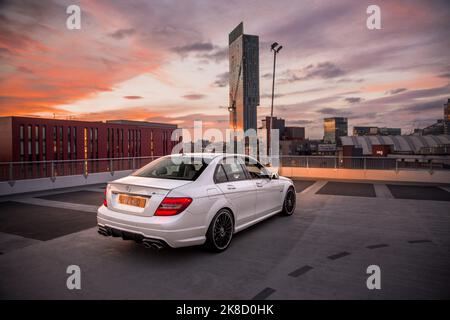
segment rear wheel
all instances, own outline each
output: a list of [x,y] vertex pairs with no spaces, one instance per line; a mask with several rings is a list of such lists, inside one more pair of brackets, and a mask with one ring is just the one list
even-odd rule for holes
[[234,223],[232,213],[226,209],[222,209],[216,214],[212,220],[207,232],[206,237],[206,242],[205,244],[208,249],[217,252],[221,252],[227,249],[232,240],[234,229]]
[[287,216],[289,216],[293,214],[295,210],[296,202],[296,195],[294,189],[291,187],[290,187],[287,192],[283,203],[283,208],[281,214]]

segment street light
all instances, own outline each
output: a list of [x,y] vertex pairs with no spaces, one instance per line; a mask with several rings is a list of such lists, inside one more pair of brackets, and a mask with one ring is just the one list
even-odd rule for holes
[[269,146],[270,154],[272,153],[271,146],[271,142],[272,138],[271,135],[271,131],[273,127],[273,109],[274,95],[275,75],[276,60],[276,56],[280,51],[283,47],[276,42],[274,42],[271,46],[271,52],[272,50],[274,55],[273,66],[273,82],[272,87],[271,108],[270,120],[269,131],[269,136],[270,138],[268,142]]

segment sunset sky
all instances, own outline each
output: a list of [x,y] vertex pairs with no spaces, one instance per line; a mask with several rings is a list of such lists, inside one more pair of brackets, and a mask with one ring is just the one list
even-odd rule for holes
[[[370,125],[400,127],[408,134],[414,127],[423,127],[442,117],[443,104],[450,98],[450,1],[356,1],[233,0],[101,1],[0,1],[0,116],[17,115],[81,119],[86,120],[131,119],[174,123],[186,128],[193,127],[193,120],[202,120],[207,127],[228,127],[228,33],[243,20],[245,33],[260,35],[260,64],[261,106],[257,108],[259,120],[270,112],[272,54],[269,49],[271,42],[276,41],[284,46],[278,57],[275,108],[275,115],[286,119],[288,125],[306,126],[306,135],[312,138],[321,138],[323,134],[323,118],[329,116],[344,116],[349,118],[349,130],[354,125]],[[66,25],[66,7],[74,3],[82,7],[81,30],[67,30]],[[380,5],[382,17],[382,30],[366,29],[366,7],[371,4]]]

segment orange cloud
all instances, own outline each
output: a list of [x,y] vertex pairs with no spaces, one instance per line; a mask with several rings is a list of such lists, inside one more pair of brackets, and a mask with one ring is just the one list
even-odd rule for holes
[[449,82],[447,80],[441,77],[431,76],[421,76],[413,79],[397,81],[376,83],[372,85],[362,87],[361,91],[365,93],[369,93],[386,92],[386,91],[398,88],[407,88],[408,90],[421,89],[426,89],[430,88],[444,86]]
[[[20,115],[38,113],[48,113],[67,114],[67,111],[62,111],[57,108],[58,105],[67,104],[83,99],[102,91],[112,90],[114,85],[140,74],[157,70],[164,60],[165,54],[162,50],[146,48],[146,44],[141,43],[139,39],[118,40],[108,36],[103,28],[90,29],[88,25],[85,30],[68,30],[63,27],[54,25],[58,20],[49,19],[46,27],[32,26],[25,20],[20,20],[21,16],[13,17],[12,13],[10,18],[5,18],[9,24],[3,24],[0,28],[0,58],[4,67],[0,72],[0,115]],[[94,21],[99,15],[102,20],[106,19],[100,6],[91,6],[89,14]]]

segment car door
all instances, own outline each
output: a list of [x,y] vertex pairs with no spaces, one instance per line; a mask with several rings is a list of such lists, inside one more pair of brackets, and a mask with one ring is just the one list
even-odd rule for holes
[[274,211],[277,210],[281,210],[281,194],[282,190],[280,187],[280,183],[278,179],[272,179],[271,174],[266,168],[254,159],[246,157],[244,159],[246,168],[256,188],[256,199],[255,216],[259,217]]
[[236,220],[235,225],[239,226],[253,219],[255,214],[256,196],[256,188],[252,180],[248,179],[244,168],[238,158],[234,157],[232,158],[227,158],[221,161],[217,166],[215,174],[215,180],[217,185],[224,194],[228,201],[232,204]]

